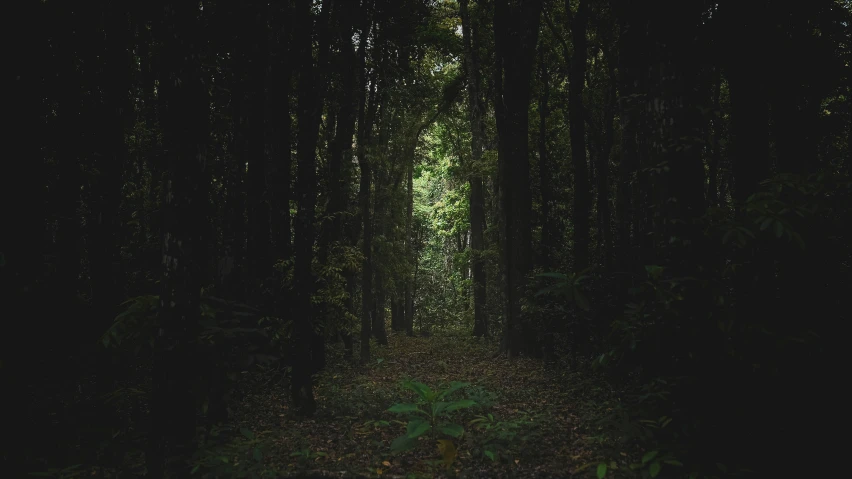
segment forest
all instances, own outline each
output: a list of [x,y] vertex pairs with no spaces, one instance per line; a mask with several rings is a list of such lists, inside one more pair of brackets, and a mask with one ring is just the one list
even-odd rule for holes
[[852,264],[852,183],[852,0],[717,0],[34,0],[10,3],[7,65],[10,148],[1,179],[3,228],[0,234],[2,477],[97,478],[804,478],[843,477],[849,397],[842,389],[842,324],[849,324]]

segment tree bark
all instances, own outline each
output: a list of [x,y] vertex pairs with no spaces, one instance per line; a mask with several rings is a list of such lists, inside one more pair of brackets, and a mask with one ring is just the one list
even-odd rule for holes
[[521,339],[522,318],[521,313],[521,301],[525,292],[526,277],[531,265],[531,238],[530,221],[532,210],[528,148],[528,111],[530,100],[530,79],[534,54],[537,43],[542,5],[542,0],[525,1],[520,5],[510,5],[507,0],[496,0],[495,5],[494,23],[495,45],[495,106],[498,134],[498,173],[500,184],[502,225],[503,231],[503,259],[505,275],[504,326],[504,340],[503,349],[510,357],[519,353],[524,345]]
[[601,262],[606,269],[610,268],[612,257],[611,251],[612,241],[609,175],[610,156],[612,149],[614,133],[614,119],[617,88],[614,59],[607,57],[609,77],[609,89],[607,93],[606,102],[604,113],[602,138],[597,160],[598,164],[596,170],[598,224]]
[[474,309],[473,336],[488,336],[488,323],[486,311],[486,275],[483,257],[484,245],[484,223],[485,217],[483,180],[479,172],[484,143],[483,103],[480,94],[481,79],[478,52],[479,43],[478,38],[479,25],[474,29],[469,10],[469,0],[459,0],[465,56],[465,67],[468,79],[468,104],[471,135],[471,170],[469,180],[470,187],[469,210],[469,217],[471,228],[471,243]]
[[271,152],[272,158],[272,185],[269,190],[271,201],[271,229],[274,253],[277,259],[289,259],[292,254],[290,202],[291,188],[291,127],[290,96],[291,69],[290,56],[290,36],[291,22],[289,2],[283,2],[283,4],[273,17],[277,38],[272,67],[272,81],[269,89],[272,130]]
[[209,105],[208,91],[203,79],[197,46],[202,44],[197,7],[190,3],[166,2],[164,27],[161,33],[163,70],[160,80],[160,122],[169,154],[165,201],[163,205],[162,262],[164,269],[157,322],[158,326],[154,344],[151,397],[150,402],[152,424],[146,461],[150,477],[164,477],[167,470],[173,478],[185,476],[195,428],[194,399],[190,389],[194,367],[193,345],[198,331],[200,288],[199,274],[201,265],[207,264],[206,245],[209,240],[204,234],[207,215],[206,147],[209,139],[208,113]]
[[316,153],[319,138],[325,66],[328,55],[328,19],[333,0],[324,0],[316,24],[319,48],[315,66],[313,54],[311,0],[296,0],[294,14],[295,23],[294,40],[297,45],[299,67],[297,120],[299,125],[297,139],[297,177],[296,188],[298,207],[295,234],[295,260],[294,277],[296,293],[294,321],[294,357],[291,387],[294,408],[302,415],[312,416],[316,408],[314,396],[312,375],[324,360],[322,356],[323,350],[315,347],[316,342],[311,299],[315,286],[315,279],[312,269],[315,229],[314,225],[317,195]]
[[247,255],[250,284],[249,293],[257,302],[262,291],[262,281],[271,274],[271,265],[269,252],[270,240],[270,211],[267,193],[267,161],[265,153],[265,108],[266,102],[265,85],[269,61],[269,50],[265,2],[253,2],[244,8],[248,9],[244,24],[247,28],[245,49],[249,59],[248,72],[248,94],[246,100],[248,106],[247,119],[247,146],[246,150],[248,167],[247,178],[248,182],[247,197],[248,222]]
[[[366,364],[370,359],[370,341],[372,325],[373,291],[372,242],[371,191],[372,171],[369,157],[367,151],[376,105],[376,79],[374,75],[370,82],[369,98],[365,98],[363,91],[359,111],[357,149],[357,153],[360,169],[359,205],[363,226],[362,249],[363,258],[362,275],[362,289],[361,326],[360,338],[361,342],[361,363]],[[362,52],[359,61],[359,70],[366,76],[364,57],[366,52]]]
[[[586,152],[585,125],[585,117],[583,99],[587,57],[587,43],[586,34],[588,18],[588,0],[580,0],[578,10],[574,17],[572,28],[572,39],[574,51],[572,56],[569,80],[568,99],[569,119],[574,190],[573,212],[572,217],[574,225],[574,270],[579,271],[588,267],[591,200]],[[570,1],[565,0],[566,11],[570,11]]]
[[[413,181],[414,159],[412,154],[411,162],[408,166],[407,176],[406,205],[406,258],[413,262],[416,270],[418,262],[415,250],[411,247],[414,240],[413,235]],[[414,300],[414,292],[416,281],[416,274],[412,274],[406,279],[404,305],[404,326],[406,331],[409,336],[413,336]]]
[[549,73],[545,56],[541,54],[540,58],[539,75],[542,83],[538,106],[539,114],[539,131],[538,140],[539,162],[539,177],[541,200],[541,221],[542,227],[540,245],[540,253],[539,264],[546,268],[550,266],[552,255],[556,245],[555,231],[552,218],[552,207],[554,203],[553,191],[551,180],[554,174],[548,154],[547,145],[547,119],[549,115],[549,100],[550,92]]

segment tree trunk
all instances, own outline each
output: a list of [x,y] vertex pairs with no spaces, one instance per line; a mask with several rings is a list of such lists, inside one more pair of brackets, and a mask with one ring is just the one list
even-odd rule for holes
[[[414,263],[415,267],[415,273],[418,262],[419,263],[412,245],[414,240],[413,233],[413,180],[414,158],[412,155],[407,173],[406,226],[406,247],[405,252],[406,258]],[[404,328],[409,336],[413,336],[414,298],[414,290],[416,282],[416,275],[412,274],[406,280],[404,296]]]
[[614,118],[617,89],[614,60],[607,57],[609,76],[609,88],[606,101],[601,145],[597,160],[597,202],[598,224],[601,262],[605,268],[609,269],[612,257],[611,253],[612,239],[609,176],[609,169],[614,133]]
[[[588,18],[588,0],[580,0],[578,10],[574,17],[572,28],[572,39],[574,51],[571,61],[571,69],[569,78],[568,99],[569,119],[574,187],[573,216],[574,230],[574,267],[575,273],[588,267],[591,199],[589,184],[585,137],[585,117],[583,99],[587,57],[587,43],[586,34]],[[570,1],[565,0],[566,11],[570,11]]]
[[269,252],[270,238],[270,210],[267,195],[267,161],[265,153],[265,108],[266,102],[265,85],[269,61],[269,52],[265,3],[255,2],[246,7],[248,11],[244,23],[250,30],[246,32],[246,52],[249,58],[248,72],[249,76],[247,102],[248,108],[247,123],[247,161],[248,165],[247,180],[248,226],[247,255],[250,285],[249,296],[258,302],[262,291],[262,281],[268,277],[272,271]]
[[530,79],[539,30],[542,0],[531,0],[519,6],[509,4],[508,0],[497,0],[495,4],[494,25],[496,55],[495,76],[495,106],[498,134],[498,175],[500,180],[501,212],[503,220],[503,260],[505,273],[504,332],[504,349],[510,357],[516,355],[524,345],[521,339],[522,318],[521,313],[521,301],[524,295],[526,279],[531,263],[531,236],[530,221],[532,210],[528,148],[528,111],[530,100]]
[[315,229],[314,225],[317,196],[316,153],[319,137],[324,79],[323,73],[328,55],[328,19],[332,1],[324,0],[316,24],[319,41],[319,51],[315,66],[313,56],[311,0],[296,0],[294,12],[295,25],[294,40],[297,45],[299,67],[297,120],[299,125],[297,140],[297,178],[296,187],[298,206],[295,234],[295,260],[294,277],[296,293],[294,321],[294,357],[291,386],[294,409],[306,416],[312,416],[316,408],[314,396],[312,375],[323,361],[324,350],[315,348],[316,343],[311,297],[314,291],[315,279],[312,270]]
[[195,46],[202,44],[199,32],[198,9],[193,4],[178,2],[166,5],[163,30],[161,34],[163,71],[160,79],[160,122],[169,154],[165,201],[163,205],[162,262],[164,269],[157,322],[158,328],[154,343],[151,398],[150,405],[152,424],[146,461],[150,477],[166,477],[167,470],[172,478],[188,476],[187,464],[195,431],[195,416],[194,399],[190,389],[195,362],[193,351],[199,325],[199,305],[200,295],[199,268],[208,262],[205,246],[210,239],[204,236],[207,215],[206,146],[209,139],[209,97]]
[[484,143],[483,103],[479,91],[481,83],[478,53],[479,43],[478,39],[479,25],[474,30],[469,11],[469,0],[459,0],[465,56],[465,67],[468,78],[468,104],[471,135],[471,156],[472,162],[469,180],[470,187],[469,214],[471,229],[471,243],[474,309],[474,336],[488,336],[488,324],[486,312],[486,275],[483,257],[484,243],[484,223],[485,217],[483,180],[479,172]]
[[541,221],[542,225],[539,264],[546,268],[550,267],[552,255],[556,246],[555,230],[553,226],[552,209],[554,202],[551,180],[555,172],[550,164],[547,148],[547,119],[549,115],[549,100],[550,92],[549,73],[545,57],[543,53],[540,57],[540,65],[541,93],[539,97],[539,131],[538,140],[539,162],[539,178],[541,198]]
[[[361,104],[359,108],[357,153],[360,169],[359,207],[363,225],[362,252],[364,258],[362,269],[362,296],[361,319],[361,364],[367,364],[370,359],[370,341],[372,325],[373,291],[372,242],[371,193],[372,170],[367,150],[369,143],[369,138],[376,107],[376,89],[375,78],[371,78],[369,98],[365,98],[362,90]],[[366,75],[364,56],[366,52],[362,52],[359,67],[362,75]]]
[[272,130],[271,152],[272,156],[272,185],[269,190],[272,206],[271,225],[273,248],[277,259],[289,259],[291,255],[291,226],[290,203],[291,181],[291,119],[289,98],[290,94],[291,69],[290,58],[290,13],[289,2],[283,2],[281,8],[272,18],[277,30],[277,41],[272,68],[272,81],[269,89]]

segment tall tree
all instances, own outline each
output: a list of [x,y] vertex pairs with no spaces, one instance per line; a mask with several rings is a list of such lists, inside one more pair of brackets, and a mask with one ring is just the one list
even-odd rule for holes
[[495,95],[494,99],[498,134],[498,174],[500,182],[501,207],[503,238],[503,267],[505,276],[504,339],[502,347],[510,357],[519,353],[522,347],[521,332],[522,323],[521,304],[527,275],[531,266],[531,236],[530,221],[532,210],[528,145],[530,90],[530,80],[539,31],[540,19],[543,4],[541,0],[522,1],[496,0],[494,6],[495,66],[494,75]]
[[486,275],[483,254],[484,248],[484,224],[485,220],[483,179],[479,171],[484,145],[485,128],[483,118],[484,103],[481,98],[480,89],[481,81],[478,48],[479,25],[474,28],[469,10],[469,0],[459,0],[464,48],[465,69],[467,77],[468,105],[471,136],[471,162],[468,181],[470,185],[469,213],[471,232],[472,267],[474,302],[474,336],[484,336],[488,334],[488,323],[485,309],[486,303]]
[[[587,48],[588,0],[580,0],[579,5],[571,26],[573,50],[570,67],[568,94],[569,99],[568,104],[574,193],[572,213],[574,246],[573,250],[574,270],[579,271],[588,266],[591,198],[586,150],[585,117],[583,95],[586,78]],[[566,13],[570,12],[570,0],[565,0]]]
[[267,193],[267,160],[265,152],[266,110],[267,99],[265,89],[269,62],[268,11],[266,2],[252,1],[247,3],[242,7],[246,10],[243,24],[246,29],[240,43],[246,51],[248,76],[246,101],[247,105],[247,116],[246,161],[248,165],[247,178],[247,214],[248,218],[247,257],[251,295],[256,299],[262,290],[261,281],[271,273],[269,252],[270,240],[270,211]]
[[149,476],[164,477],[166,470],[171,471],[173,477],[187,474],[185,461],[188,457],[195,430],[195,416],[194,399],[189,389],[194,367],[193,343],[196,339],[199,320],[200,270],[210,259],[206,257],[208,204],[207,155],[209,136],[209,96],[201,66],[203,36],[198,6],[183,2],[165,2],[164,15],[157,32],[161,45],[162,70],[159,78],[160,116],[168,157],[165,201],[163,205],[162,250],[163,274],[155,342],[150,406],[152,419],[152,427],[146,459]]
[[376,80],[375,69],[369,80],[367,79],[366,58],[366,50],[362,45],[359,57],[359,70],[362,80],[362,86],[369,84],[369,94],[361,87],[359,102],[357,148],[357,154],[360,170],[359,207],[363,227],[362,240],[362,251],[363,257],[361,291],[362,300],[361,311],[360,351],[361,355],[360,361],[363,365],[370,360],[370,341],[372,325],[373,289],[372,241],[373,233],[372,216],[370,211],[371,198],[372,167],[368,152],[372,128],[377,105],[376,98]]
[[272,19],[274,43],[271,70],[269,92],[271,135],[270,145],[271,155],[271,185],[269,189],[269,195],[271,199],[271,229],[274,252],[278,259],[288,259],[291,254],[291,217],[290,212],[291,178],[291,120],[290,99],[292,66],[290,56],[291,13],[289,0],[281,3],[273,12]]
[[[298,76],[298,96],[297,119],[298,124],[297,147],[297,176],[296,189],[298,204],[295,233],[295,262],[294,279],[296,287],[296,297],[293,314],[295,320],[293,373],[291,384],[294,408],[302,414],[310,417],[316,410],[312,376],[317,360],[314,356],[315,335],[311,297],[314,291],[315,279],[312,270],[315,230],[314,226],[317,196],[316,151],[318,146],[322,104],[325,86],[325,70],[329,52],[329,40],[328,21],[333,0],[323,0],[318,18],[314,19],[311,0],[296,0],[294,10],[294,21],[295,27],[293,41],[297,48]],[[316,33],[319,48],[316,62],[313,53],[313,34]]]

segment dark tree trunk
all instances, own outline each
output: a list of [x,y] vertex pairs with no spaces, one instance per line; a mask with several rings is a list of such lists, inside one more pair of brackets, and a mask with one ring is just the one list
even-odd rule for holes
[[[588,0],[580,0],[578,10],[574,16],[572,27],[572,39],[574,52],[572,56],[568,93],[568,103],[574,190],[573,212],[572,217],[574,225],[574,246],[573,251],[575,272],[588,267],[591,200],[586,152],[585,125],[585,117],[583,99],[587,57],[587,43],[586,34],[588,18]],[[570,1],[565,0],[566,11],[570,11]]]
[[547,147],[547,119],[549,115],[549,100],[550,92],[549,73],[547,66],[546,58],[543,53],[540,58],[539,74],[541,83],[541,92],[539,98],[539,130],[538,141],[539,163],[539,178],[541,198],[541,222],[542,228],[541,235],[539,264],[546,268],[550,267],[552,255],[556,246],[556,239],[552,216],[552,208],[554,203],[553,190],[551,183],[554,172],[549,159]]
[[707,196],[708,202],[708,206],[717,208],[720,204],[719,173],[721,153],[721,145],[720,147],[722,115],[720,103],[722,79],[719,70],[717,69],[714,76],[714,81],[712,87],[712,96],[711,100],[713,107],[712,113],[710,141],[710,156],[708,162],[708,191]]
[[519,7],[504,0],[496,0],[495,5],[494,25],[495,41],[495,107],[499,140],[498,149],[498,174],[500,181],[501,209],[503,234],[503,261],[505,274],[504,329],[504,344],[502,349],[511,357],[519,353],[524,345],[521,339],[522,318],[521,313],[521,301],[525,293],[526,278],[531,265],[531,236],[530,221],[532,210],[528,148],[528,111],[530,100],[530,78],[539,29],[543,1],[535,0],[524,2]]
[[404,329],[401,319],[401,314],[400,305],[399,301],[395,298],[393,298],[390,303],[391,317],[391,329],[395,332],[400,331]]
[[[119,209],[122,199],[123,174],[129,157],[125,135],[132,124],[133,107],[129,93],[132,82],[130,48],[132,44],[131,27],[129,12],[123,4],[113,2],[108,5],[103,25],[105,41],[98,46],[102,48],[100,82],[103,86],[101,99],[96,108],[96,119],[102,122],[97,129],[98,135],[95,145],[95,167],[98,173],[90,187],[87,249],[91,282],[93,321],[88,322],[87,328],[80,328],[89,336],[99,335],[109,328],[118,312],[118,306],[125,298],[125,284],[120,251],[122,243]],[[114,389],[113,381],[116,377],[111,356],[104,349],[96,348],[96,354],[89,356],[98,375],[98,392],[105,395]]]
[[193,4],[178,2],[166,5],[163,30],[160,34],[163,68],[160,80],[160,123],[169,155],[165,201],[163,205],[163,243],[162,262],[164,269],[158,314],[158,330],[155,338],[150,405],[152,423],[146,462],[150,477],[166,477],[166,470],[171,478],[189,475],[185,461],[189,459],[195,427],[194,399],[190,389],[195,360],[193,351],[199,323],[200,268],[210,260],[206,256],[206,232],[207,212],[206,148],[209,138],[208,114],[209,110],[208,91],[203,79],[197,46],[202,44],[197,9]]
[[315,286],[315,280],[312,270],[315,229],[314,225],[317,196],[316,151],[318,145],[324,82],[324,71],[328,55],[328,19],[333,0],[324,0],[316,24],[317,35],[319,39],[319,51],[315,66],[313,56],[311,0],[297,0],[294,9],[295,30],[293,39],[298,53],[299,72],[297,121],[299,125],[297,140],[297,175],[296,190],[298,202],[297,220],[295,226],[295,260],[294,277],[296,293],[294,319],[294,356],[291,385],[293,406],[301,415],[312,416],[316,408],[314,396],[312,375],[324,361],[324,347],[317,348],[318,342],[316,337],[311,299]]
[[291,182],[291,129],[290,98],[291,67],[290,58],[290,32],[291,26],[289,2],[283,2],[283,4],[273,17],[273,24],[277,30],[275,34],[277,39],[271,72],[272,80],[269,88],[272,131],[271,149],[272,161],[272,184],[269,190],[272,206],[271,227],[273,246],[276,259],[289,259],[291,255],[291,225],[290,204]]
[[[376,107],[376,89],[375,78],[371,78],[369,98],[365,98],[363,91],[359,108],[357,153],[360,169],[359,207],[363,226],[362,253],[364,257],[362,271],[361,342],[361,363],[366,364],[370,359],[370,341],[372,325],[373,293],[372,240],[371,191],[372,171],[369,157],[367,151],[371,129]],[[359,70],[366,76],[364,57],[366,52],[362,51],[359,61]]]
[[[384,258],[384,249],[387,236],[387,220],[386,216],[389,175],[388,168],[384,168],[381,163],[376,163],[373,176],[375,192],[373,200],[373,227],[384,241],[378,242],[372,242],[372,258]],[[371,329],[372,335],[380,345],[388,345],[385,322],[385,310],[386,290],[383,264],[376,267],[375,261],[373,266],[373,289],[372,322]],[[387,109],[387,91],[383,89],[379,96],[378,115],[375,122],[379,125],[376,141],[371,144],[376,151],[387,150],[387,144],[389,136],[389,121]]]
[[606,270],[610,267],[612,256],[611,252],[612,242],[609,174],[610,157],[612,149],[614,133],[614,118],[617,89],[614,60],[608,55],[609,86],[604,113],[602,138],[598,155],[596,172],[597,192],[597,202],[598,224],[601,262]]
[[250,284],[249,295],[257,302],[262,291],[261,285],[263,280],[271,274],[271,264],[269,252],[270,240],[270,211],[267,193],[267,161],[265,153],[265,108],[266,102],[265,85],[269,61],[269,49],[265,3],[254,2],[247,6],[248,11],[245,20],[247,42],[245,46],[249,61],[248,69],[247,122],[247,191],[248,228],[247,245],[247,255]]
[[[232,89],[232,99],[238,99],[231,104],[231,118],[233,133],[228,149],[227,167],[224,180],[225,194],[226,226],[223,227],[224,256],[219,265],[219,278],[226,295],[238,301],[245,301],[246,288],[245,281],[246,232],[245,163],[245,134],[242,109],[242,89],[240,81],[234,79],[235,85]],[[239,71],[243,68],[239,55],[235,55],[234,68]]]
[[[639,169],[639,157],[637,137],[640,117],[639,106],[635,96],[639,91],[641,73],[644,69],[643,55],[644,33],[641,29],[641,23],[635,22],[630,14],[630,7],[622,6],[619,15],[619,58],[618,79],[620,94],[618,101],[621,135],[621,153],[619,161],[617,190],[616,194],[617,266],[621,272],[631,271],[636,264],[636,258],[631,255],[634,243],[636,227],[633,223],[637,206],[635,202],[636,188],[634,177]],[[625,282],[621,290],[626,292],[630,276],[622,275]]]
[[469,214],[471,229],[471,241],[474,311],[473,336],[488,336],[488,322],[486,312],[486,275],[483,257],[484,243],[484,225],[485,217],[483,180],[479,172],[484,143],[484,126],[483,117],[484,103],[481,98],[480,91],[481,82],[478,52],[479,42],[479,24],[474,27],[469,10],[469,0],[460,0],[460,10],[465,56],[465,67],[468,78],[468,104],[471,135],[471,149],[472,169],[469,180],[470,185]]
[[[412,155],[411,162],[408,166],[407,176],[406,207],[406,258],[414,262],[416,272],[416,266],[419,262],[412,245],[414,240],[413,233],[413,179],[414,159]],[[406,280],[404,295],[404,328],[409,336],[413,336],[414,300],[414,292],[416,281],[416,275],[411,275]]]

